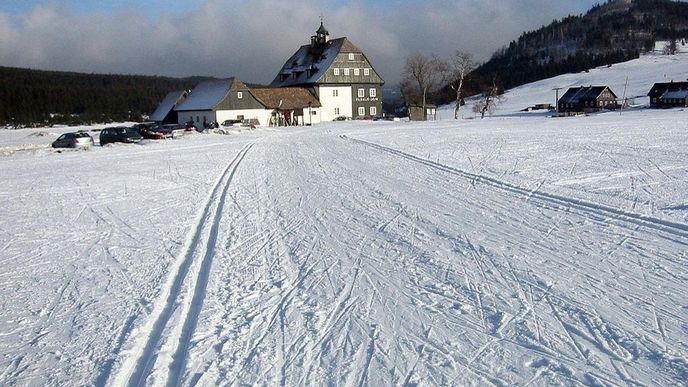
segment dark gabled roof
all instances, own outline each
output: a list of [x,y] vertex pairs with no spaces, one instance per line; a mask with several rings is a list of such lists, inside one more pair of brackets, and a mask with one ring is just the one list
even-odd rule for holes
[[186,91],[175,91],[167,94],[166,96],[158,107],[151,115],[149,119],[156,122],[165,120],[165,118],[175,107],[177,105],[184,101],[188,94]]
[[305,45],[300,47],[298,51],[287,60],[277,76],[270,85],[279,87],[308,84],[314,84],[321,78],[330,67],[338,55],[342,50],[346,38],[339,38],[328,42],[323,45]]
[[287,60],[279,73],[272,82],[270,86],[275,87],[279,87],[316,84],[330,67],[339,53],[363,53],[345,37],[332,40],[322,45],[305,45],[300,47],[298,51]]
[[242,81],[237,78],[228,78],[230,79],[214,80],[202,82],[196,86],[186,100],[179,104],[175,109],[177,111],[194,111],[213,110],[226,98],[230,91],[235,90],[248,90],[248,88]]
[[268,109],[277,109],[290,110],[308,108],[309,106],[315,108],[322,106],[316,97],[307,90],[303,88],[293,87],[285,88],[255,88],[251,89],[251,93]]
[[560,98],[559,103],[567,103],[576,104],[582,101],[586,101],[595,100],[607,89],[614,97],[614,98],[618,98],[613,91],[606,86],[588,86],[586,87],[575,87],[571,88]]
[[648,96],[657,96],[662,94],[668,90],[688,89],[688,82],[676,82],[670,81],[672,82],[655,83],[648,94]]

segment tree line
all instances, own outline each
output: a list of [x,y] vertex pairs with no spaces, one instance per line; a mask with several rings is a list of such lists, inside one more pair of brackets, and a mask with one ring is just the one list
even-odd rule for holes
[[153,111],[168,92],[175,90],[188,90],[195,86],[202,78],[197,77],[180,79],[164,77],[146,76],[85,74],[0,67],[0,126],[41,126],[55,124],[68,124],[73,125],[131,120],[138,121]]

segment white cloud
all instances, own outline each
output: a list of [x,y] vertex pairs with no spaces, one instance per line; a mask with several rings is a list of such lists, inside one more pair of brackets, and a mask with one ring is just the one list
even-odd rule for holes
[[406,56],[415,52],[434,53],[447,56],[457,49],[475,53],[477,57],[485,59],[496,49],[514,39],[524,30],[536,28],[568,13],[581,12],[586,2],[559,2],[553,5],[551,1],[537,0],[487,2],[480,0],[433,0],[409,5],[400,1],[381,6],[359,1],[348,2],[321,0],[289,2],[269,0],[240,1],[236,0],[208,0],[191,12],[168,12],[153,17],[133,9],[121,9],[109,12],[77,13],[63,7],[37,6],[29,13],[12,17],[0,13],[0,65],[74,71],[185,76],[191,75],[238,76],[248,82],[270,82],[285,60],[302,44],[306,44],[318,26],[320,13],[324,14],[326,26],[334,37],[347,36],[367,53],[375,66],[391,84],[397,81]]

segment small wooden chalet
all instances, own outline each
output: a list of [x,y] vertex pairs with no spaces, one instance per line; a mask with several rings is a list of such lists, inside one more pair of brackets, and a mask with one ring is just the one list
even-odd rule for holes
[[436,114],[437,106],[433,104],[426,104],[425,111],[422,105],[409,105],[409,119],[412,121],[432,121],[436,120],[437,115]]
[[167,124],[178,123],[178,115],[174,108],[185,100],[189,96],[189,91],[175,91],[167,94],[157,109],[153,112],[149,118],[151,121],[163,124]]
[[688,82],[672,82],[665,83],[658,83],[654,84],[648,95],[650,98],[650,106],[653,108],[661,108],[684,107],[688,107]]
[[586,86],[582,87],[574,87],[569,89],[558,101],[559,111],[564,113],[575,112],[590,112],[597,111],[617,105],[618,96],[607,86]]

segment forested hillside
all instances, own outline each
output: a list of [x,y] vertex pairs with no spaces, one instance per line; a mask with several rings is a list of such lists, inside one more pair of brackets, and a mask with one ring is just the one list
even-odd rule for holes
[[679,50],[688,36],[688,3],[665,0],[614,0],[595,6],[584,15],[569,16],[534,31],[524,33],[521,37],[496,52],[491,59],[479,67],[473,74],[473,88],[478,83],[497,77],[503,90],[524,84],[566,73],[583,71],[594,67],[616,63],[636,58],[642,53],[653,49],[656,41],[660,40],[675,41]]
[[78,124],[90,122],[103,122],[125,120],[138,120],[143,115],[150,114],[169,91],[193,88],[202,78],[187,78],[179,79],[163,77],[118,75],[83,74],[76,73],[45,71],[0,67],[0,126],[10,125],[19,126],[38,124],[42,125],[55,123],[64,124]]

